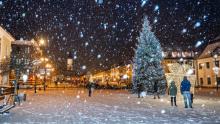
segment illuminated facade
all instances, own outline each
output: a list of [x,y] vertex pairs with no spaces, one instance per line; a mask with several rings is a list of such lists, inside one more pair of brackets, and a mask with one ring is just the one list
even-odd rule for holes
[[216,87],[218,81],[219,83],[220,79],[219,69],[220,53],[220,38],[218,39],[214,39],[215,43],[209,44],[202,53],[197,60],[197,64],[198,76],[197,74],[198,85],[202,87]]
[[11,46],[11,42],[15,40],[8,32],[1,27],[0,28],[0,84],[3,85],[7,85],[9,82],[9,78],[10,62]]

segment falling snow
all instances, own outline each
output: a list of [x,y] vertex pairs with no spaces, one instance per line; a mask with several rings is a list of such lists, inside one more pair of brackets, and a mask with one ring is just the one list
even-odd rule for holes
[[[85,69],[88,71],[92,71],[92,67],[100,70],[109,68],[116,63],[117,65],[130,63],[134,54],[133,48],[135,48],[140,29],[142,22],[142,18],[145,13],[148,17],[153,31],[161,43],[164,50],[173,49],[185,50],[194,47],[198,51],[205,45],[219,35],[220,29],[217,25],[220,23],[219,16],[220,18],[219,8],[220,4],[219,1],[207,1],[201,0],[191,1],[185,0],[181,1],[165,0],[152,1],[150,0],[136,0],[128,2],[121,1],[91,0],[85,4],[83,1],[65,1],[61,0],[56,2],[49,0],[45,0],[41,2],[25,0],[4,1],[0,0],[0,15],[1,13],[0,25],[8,31],[17,39],[23,38],[25,40],[29,40],[41,37],[46,38],[51,41],[47,48],[49,55],[53,61],[59,60],[56,66],[61,70],[66,71],[63,66],[66,62],[67,55],[64,53],[76,51],[77,55],[72,55],[74,62],[74,71],[79,72],[81,75],[82,66],[92,64]],[[200,44],[196,45],[199,40],[204,41]],[[96,55],[101,54],[100,58]]]
[[197,28],[201,26],[201,22],[196,22],[194,26],[194,28]]

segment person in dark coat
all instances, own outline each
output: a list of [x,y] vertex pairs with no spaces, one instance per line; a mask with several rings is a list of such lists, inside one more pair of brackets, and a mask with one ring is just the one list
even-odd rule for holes
[[89,92],[88,96],[91,97],[92,93],[92,91],[94,87],[93,88],[94,84],[92,80],[90,81],[89,82],[87,88],[88,86],[88,94]]
[[191,86],[191,84],[189,80],[188,81],[186,76],[184,76],[184,78],[182,82],[181,83],[180,89],[181,88],[180,90],[182,95],[183,95],[184,99],[185,108],[192,108],[192,102],[190,90]]
[[142,93],[145,89],[145,88],[143,83],[139,83],[138,85],[137,83],[138,96],[139,99],[140,97],[141,91]]
[[137,84],[137,88],[138,98],[140,98],[141,91],[140,88],[140,84]]
[[168,95],[170,95],[171,99],[171,105],[172,107],[174,103],[175,106],[177,106],[176,102],[177,88],[174,81],[171,81],[170,85],[168,89]]
[[158,99],[160,99],[159,94],[158,85],[158,81],[155,81],[153,88],[154,92],[154,98],[155,100],[157,95]]

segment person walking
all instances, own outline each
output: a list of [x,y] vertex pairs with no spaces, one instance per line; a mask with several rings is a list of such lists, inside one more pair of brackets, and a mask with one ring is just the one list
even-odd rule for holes
[[90,80],[87,87],[88,87],[88,94],[89,92],[88,96],[91,97],[93,89],[93,80]]
[[181,88],[180,86],[181,93],[183,96],[184,100],[185,108],[192,108],[191,93],[190,92],[191,84],[189,80],[188,80],[186,76],[184,76],[183,81],[181,83]]
[[154,90],[154,98],[155,100],[157,95],[158,99],[160,99],[159,95],[158,86],[158,81],[155,81],[153,88]]
[[140,88],[141,83],[140,85],[138,82],[137,87],[138,98],[140,98],[141,91]]
[[138,85],[137,83],[138,96],[138,98],[142,97],[140,96],[144,97],[143,93],[142,95],[141,94],[143,91],[144,93],[145,88],[143,83],[139,83]]
[[177,106],[176,102],[177,88],[174,81],[171,81],[170,85],[168,89],[168,95],[170,95],[171,99],[171,106],[175,105],[176,106]]

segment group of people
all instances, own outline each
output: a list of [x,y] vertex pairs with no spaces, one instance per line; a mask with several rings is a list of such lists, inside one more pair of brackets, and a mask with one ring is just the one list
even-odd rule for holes
[[[180,87],[180,91],[183,96],[185,108],[192,108],[193,94],[191,94],[190,89],[191,88],[191,84],[189,80],[188,80],[186,76],[184,76],[183,81],[181,83]],[[177,106],[176,102],[177,88],[174,81],[171,81],[170,85],[168,89],[168,94],[170,95],[171,99],[171,106],[173,106],[173,105]]]
[[[180,91],[183,96],[184,100],[185,108],[192,108],[192,102],[193,100],[192,95],[190,91],[191,85],[190,81],[188,80],[186,76],[184,76],[182,83],[181,81]],[[171,106],[177,106],[176,100],[177,92],[178,91],[174,81],[171,81],[169,86],[168,89],[168,95],[170,95],[171,101]],[[137,86],[138,96],[138,98],[146,96],[145,87],[143,83],[139,83]],[[154,99],[156,99],[156,95],[158,99],[160,99],[159,94],[159,89],[158,82],[155,82],[153,86],[154,94]],[[90,98],[91,96],[95,86],[94,85],[93,81],[91,79],[87,85],[89,96]]]
[[[193,96],[190,91],[191,85],[190,81],[188,80],[186,76],[184,76],[183,81],[181,83],[180,87],[180,91],[183,96],[184,100],[185,108],[192,108]],[[171,101],[171,106],[177,106],[176,100],[177,92],[177,86],[176,86],[174,81],[171,81],[169,86],[168,89],[168,95],[170,95]],[[144,97],[143,93],[145,93],[145,88],[144,84],[141,83],[137,85],[138,97],[138,98],[143,97]],[[159,95],[159,91],[158,82],[155,82],[153,86],[154,98],[155,100],[157,95],[158,99],[160,99]]]

